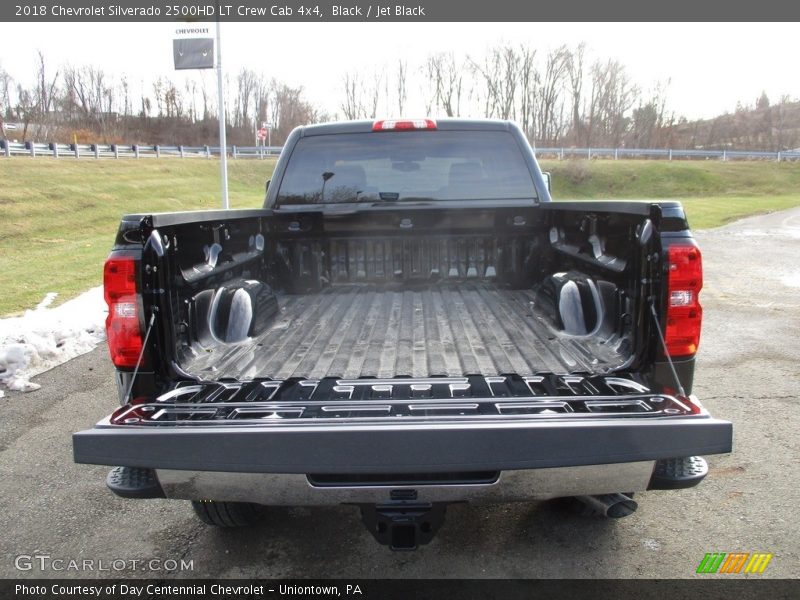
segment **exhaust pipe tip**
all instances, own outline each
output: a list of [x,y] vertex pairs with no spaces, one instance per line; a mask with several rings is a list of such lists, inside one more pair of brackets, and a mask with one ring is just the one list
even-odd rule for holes
[[637,502],[627,495],[620,493],[609,494],[590,496],[580,496],[576,497],[580,502],[590,509],[592,514],[609,518],[622,518],[631,515],[637,510],[638,506]]
[[628,496],[623,494],[613,494],[615,501],[609,507],[607,511],[607,516],[611,518],[620,518],[632,515],[638,508],[638,503]]

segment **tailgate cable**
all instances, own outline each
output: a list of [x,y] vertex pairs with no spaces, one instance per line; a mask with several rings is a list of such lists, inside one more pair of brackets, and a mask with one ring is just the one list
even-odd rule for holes
[[684,389],[678,377],[674,364],[668,351],[664,336],[660,324],[656,310],[653,298],[651,295],[649,298],[651,312],[663,350],[679,393],[685,398],[687,397]]
[[141,363],[147,344],[151,330],[152,330],[155,318],[155,311],[153,311],[150,318],[142,345],[142,347],[134,370],[123,399],[126,403],[130,401],[130,395],[132,391],[132,388],[139,370]]

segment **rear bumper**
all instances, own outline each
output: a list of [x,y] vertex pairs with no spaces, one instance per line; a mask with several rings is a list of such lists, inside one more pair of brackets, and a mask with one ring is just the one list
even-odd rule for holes
[[94,428],[73,435],[74,461],[80,463],[176,470],[283,474],[332,473],[425,473],[463,471],[499,471],[639,462],[678,457],[726,453],[732,450],[732,423],[701,415],[682,417],[633,417],[601,419],[529,419],[459,423],[433,421],[414,424],[293,424],[289,425],[207,426],[188,423],[154,427],[115,425],[104,419]]
[[164,497],[175,499],[250,502],[265,505],[298,506],[314,506],[348,504],[385,504],[405,500],[424,504],[462,502],[505,502],[543,500],[560,497],[643,491],[648,488],[653,473],[654,461],[641,461],[632,463],[505,471],[498,473],[496,480],[470,484],[461,483],[441,484],[415,483],[369,485],[314,485],[307,476],[298,474],[242,473],[200,471],[160,470],[156,471]]

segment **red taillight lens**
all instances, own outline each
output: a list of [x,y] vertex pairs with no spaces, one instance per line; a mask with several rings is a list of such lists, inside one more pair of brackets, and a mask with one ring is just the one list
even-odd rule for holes
[[136,271],[133,257],[108,258],[104,267],[104,293],[109,312],[106,322],[107,339],[112,361],[116,367],[136,367],[142,348],[142,340],[136,291]]
[[373,132],[386,131],[403,131],[426,130],[437,130],[437,123],[431,119],[416,119],[414,120],[385,120],[375,121],[372,128]]
[[671,357],[686,356],[695,354],[699,345],[702,317],[702,308],[699,302],[699,294],[703,282],[701,253],[697,247],[690,245],[673,245],[668,248],[668,260],[669,264],[667,300],[667,317],[665,339],[668,353]]

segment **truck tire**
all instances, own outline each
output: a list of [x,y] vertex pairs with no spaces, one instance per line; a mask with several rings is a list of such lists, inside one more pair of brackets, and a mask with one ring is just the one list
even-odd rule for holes
[[198,518],[206,524],[225,528],[244,527],[257,523],[263,513],[262,507],[258,504],[239,502],[222,502],[207,500],[201,501],[191,501],[192,507]]

